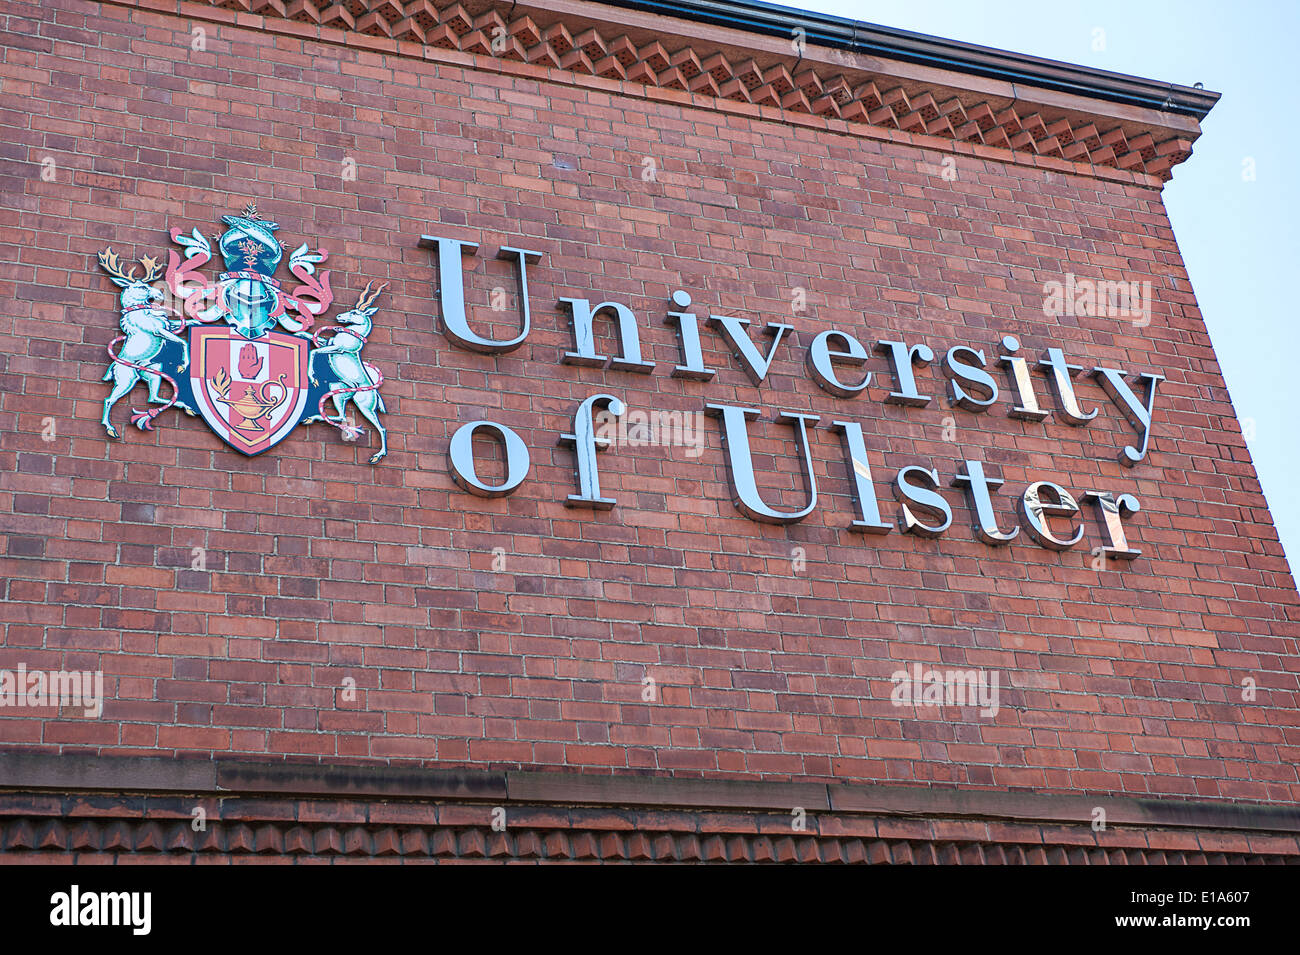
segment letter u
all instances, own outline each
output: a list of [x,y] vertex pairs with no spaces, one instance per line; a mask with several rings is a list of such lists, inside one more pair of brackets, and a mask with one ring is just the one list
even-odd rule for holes
[[518,335],[508,340],[498,340],[480,336],[469,327],[464,290],[462,255],[467,252],[471,255],[476,253],[479,244],[426,235],[419,241],[420,247],[437,249],[439,267],[439,293],[444,331],[452,342],[468,350],[489,354],[505,354],[517,348],[527,339],[530,329],[530,319],[527,278],[527,264],[539,262],[541,253],[507,246],[500,247],[498,258],[503,260],[516,259],[518,264],[518,281],[521,329]]
[[816,482],[812,467],[810,443],[807,431],[808,422],[816,423],[820,416],[779,411],[777,419],[794,421],[801,447],[804,478],[808,491],[808,503],[802,509],[792,512],[775,510],[763,501],[757,487],[748,435],[747,422],[761,414],[757,409],[711,404],[707,404],[705,413],[722,419],[724,447],[727,453],[729,473],[736,506],[745,515],[756,521],[777,524],[788,524],[801,521],[815,509],[817,502]]

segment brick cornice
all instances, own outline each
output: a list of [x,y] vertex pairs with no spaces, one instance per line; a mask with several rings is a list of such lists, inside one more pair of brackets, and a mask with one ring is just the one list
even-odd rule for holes
[[1123,104],[981,76],[811,44],[797,54],[791,43],[780,38],[581,0],[507,4],[484,0],[349,0],[100,0],[105,4],[170,14],[494,72],[507,73],[880,140],[1157,188],[1189,154],[1201,128],[1191,115]]
[[812,812],[883,815],[963,817],[1023,823],[1072,825],[1091,822],[1094,807],[1103,806],[1109,825],[1300,833],[1300,807],[1198,800],[1116,797],[1103,794],[1058,795],[1000,791],[814,782],[785,782],[508,770],[446,769],[356,764],[327,764],[143,757],[120,757],[0,751],[0,790],[47,790],[67,792],[119,792],[221,796],[331,797],[347,799],[454,800],[666,809],[787,812],[796,805]]
[[[795,782],[781,783],[523,772],[161,759],[19,752],[0,754],[0,858],[10,861],[109,862],[126,853],[138,860],[186,862],[204,859],[393,861],[731,862],[1163,864],[1168,863],[1300,863],[1300,810],[1289,807],[1078,797]],[[1106,808],[1106,829],[1091,827],[1094,805]],[[791,824],[797,806],[806,813],[798,827]]]

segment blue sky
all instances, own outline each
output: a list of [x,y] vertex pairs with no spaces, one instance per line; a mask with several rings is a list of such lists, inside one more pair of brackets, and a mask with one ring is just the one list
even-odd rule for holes
[[[1300,461],[1287,393],[1300,371],[1300,322],[1290,309],[1289,286],[1297,277],[1297,177],[1287,165],[1300,146],[1294,103],[1300,4],[1293,0],[1230,3],[1199,0],[1092,0],[1088,3],[1034,0],[889,0],[867,3],[844,0],[786,0],[786,4],[848,18],[1190,86],[1198,82],[1224,95],[1205,121],[1191,159],[1177,167],[1164,195],[1174,230],[1276,525],[1292,565],[1300,551],[1300,504],[1292,478]],[[1254,180],[1242,178],[1246,160],[1253,160]]]

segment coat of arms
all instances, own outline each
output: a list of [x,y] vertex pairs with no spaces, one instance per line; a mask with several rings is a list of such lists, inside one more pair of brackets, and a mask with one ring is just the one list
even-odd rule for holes
[[[383,286],[367,285],[355,307],[336,316],[337,326],[315,327],[333,302],[328,270],[317,275],[316,267],[328,254],[302,244],[289,255],[289,272],[300,284],[286,292],[274,276],[285,250],[275,235],[279,224],[261,218],[252,203],[239,215],[224,215],[225,233],[213,237],[226,267],[214,283],[206,280],[198,272],[212,258],[212,245],[196,228],[187,236],[177,227],[169,234],[183,254],[171,249],[166,270],[149,255],[139,260],[144,273],[137,278],[134,264],[127,267],[110,246],[98,255],[100,265],[121,289],[121,332],[108,349],[112,360],[102,380],[113,383],[103,408],[102,423],[111,437],[120,436],[110,419],[113,406],[139,382],[146,384],[149,409],[133,409],[131,422],[149,431],[156,416],[174,406],[199,416],[230,446],[247,455],[261,454],[285,438],[297,424],[323,421],[340,429],[347,441],[363,433],[348,417],[349,404],[377,430],[381,447],[368,459],[373,465],[386,455],[386,431],[378,415],[386,410],[379,388],[384,378],[377,368],[361,358]],[[180,307],[168,307],[166,294],[155,284],[161,276]],[[169,398],[160,394],[164,381],[171,387]]]

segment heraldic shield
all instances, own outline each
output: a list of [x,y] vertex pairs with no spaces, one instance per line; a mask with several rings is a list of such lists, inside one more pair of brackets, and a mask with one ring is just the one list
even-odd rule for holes
[[195,407],[211,428],[229,445],[247,455],[257,455],[278,443],[296,427],[307,404],[310,340],[282,333],[266,332],[252,341],[232,327],[190,328],[190,382]]
[[[379,390],[384,378],[379,368],[361,358],[378,310],[376,300],[387,285],[368,282],[354,307],[335,316],[338,324],[322,328],[318,323],[333,303],[328,271],[316,271],[328,254],[302,243],[289,254],[289,272],[299,284],[286,288],[274,276],[286,249],[276,236],[279,224],[262,218],[251,202],[241,214],[221,217],[227,228],[213,243],[196,228],[188,235],[173,227],[170,237],[183,253],[171,250],[165,270],[154,256],[141,257],[142,276],[110,247],[98,254],[99,264],[121,291],[119,324],[122,334],[107,347],[111,362],[102,379],[113,384],[103,404],[101,423],[111,437],[121,437],[111,418],[114,406],[141,382],[147,387],[147,407],[132,409],[131,422],[147,432],[157,417],[174,406],[201,417],[222,440],[245,455],[258,455],[279,443],[300,423],[323,422],[338,429],[348,442],[365,433],[349,414],[354,411],[374,428],[380,445],[368,458],[373,465],[387,455],[387,432],[380,415],[388,411]],[[199,271],[218,250],[227,267],[212,282]],[[169,296],[154,284],[162,276]]]

